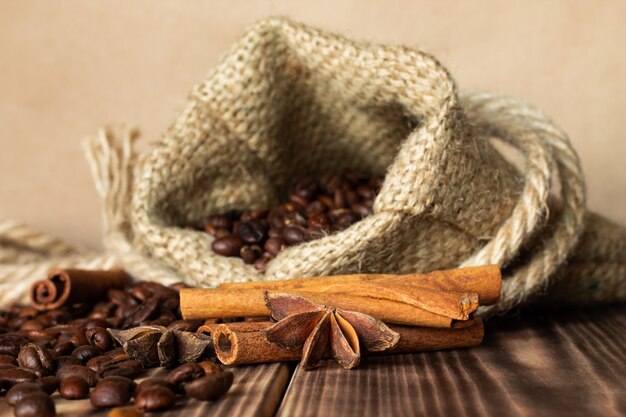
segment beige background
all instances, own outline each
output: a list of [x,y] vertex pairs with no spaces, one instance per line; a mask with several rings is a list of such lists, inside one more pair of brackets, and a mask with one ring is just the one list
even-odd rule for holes
[[97,247],[100,239],[99,204],[80,147],[80,140],[105,123],[133,122],[142,128],[147,141],[156,139],[176,113],[191,85],[199,80],[237,38],[245,26],[266,15],[285,15],[357,38],[419,46],[438,56],[449,67],[463,90],[490,90],[523,97],[553,116],[570,135],[580,154],[587,177],[590,207],[621,223],[626,223],[626,52],[626,1],[504,1],[500,0],[446,1],[395,1],[321,0],[313,2],[261,1],[98,1],[66,0],[44,1],[0,0],[0,216],[18,219],[86,246]]

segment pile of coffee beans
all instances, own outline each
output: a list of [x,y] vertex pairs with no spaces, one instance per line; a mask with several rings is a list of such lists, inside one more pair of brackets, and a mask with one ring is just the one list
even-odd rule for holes
[[131,285],[124,290],[109,290],[106,300],[92,305],[83,304],[42,312],[30,306],[14,306],[0,313],[0,392],[6,391],[5,400],[13,406],[16,417],[36,416],[46,417],[55,415],[55,404],[50,396],[58,390],[61,397],[69,400],[88,399],[95,408],[123,407],[134,399],[135,409],[140,412],[164,410],[172,407],[185,396],[201,400],[213,400],[227,392],[233,381],[233,373],[208,360],[180,365],[169,372],[165,378],[149,378],[138,384],[133,380],[143,377],[145,372],[141,361],[128,356],[108,332],[107,328],[125,329],[147,325],[159,325],[183,331],[195,331],[203,322],[180,319],[178,291],[185,286],[180,284],[167,287],[154,283],[145,282]]
[[373,202],[383,183],[383,177],[362,177],[351,171],[341,175],[326,174],[317,180],[309,176],[299,178],[291,188],[288,198],[288,202],[266,210],[252,210],[241,213],[231,213],[210,216],[204,226],[204,230],[216,237],[212,245],[213,252],[221,255],[239,257],[247,264],[253,264],[257,270],[264,272],[270,260],[286,247],[313,240],[344,229],[368,215],[372,213]]

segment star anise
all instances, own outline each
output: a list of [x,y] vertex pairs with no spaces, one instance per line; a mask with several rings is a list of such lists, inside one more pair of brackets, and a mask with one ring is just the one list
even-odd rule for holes
[[211,339],[206,339],[192,332],[169,329],[162,326],[148,325],[150,326],[141,326],[125,330],[108,329],[111,336],[121,344],[126,354],[133,358],[141,360],[144,367],[164,366],[168,367],[187,362],[195,362],[207,349],[212,343]]
[[392,330],[381,321],[362,313],[316,304],[303,297],[294,294],[265,292],[265,300],[273,319],[278,321],[264,332],[268,340],[283,348],[303,350],[301,365],[304,369],[312,369],[322,358],[332,356],[344,369],[351,369],[359,364],[361,356],[361,348],[367,351],[381,351],[394,347],[400,339],[400,335]]

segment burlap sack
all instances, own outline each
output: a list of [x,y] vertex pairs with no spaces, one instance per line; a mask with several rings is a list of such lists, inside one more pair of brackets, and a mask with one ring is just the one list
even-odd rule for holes
[[[88,144],[88,153],[105,207],[105,244],[111,257],[83,256],[79,262],[112,263],[117,259],[137,277],[163,281],[182,280],[197,286],[214,286],[226,281],[264,280],[362,272],[393,273],[421,272],[464,265],[495,263],[504,267],[505,279],[499,310],[507,310],[532,296],[543,294],[567,303],[603,302],[626,299],[626,230],[592,214],[585,214],[584,184],[579,162],[565,134],[538,111],[517,100],[485,94],[460,97],[448,71],[433,57],[416,49],[356,42],[282,19],[268,19],[250,28],[205,80],[193,88],[183,109],[161,140],[148,154],[138,158],[131,147],[135,134],[126,130],[121,142],[105,131]],[[303,174],[340,173],[347,169],[386,176],[372,215],[341,232],[284,250],[270,264],[265,275],[238,259],[219,256],[211,251],[212,236],[184,227],[202,222],[209,214],[266,207],[282,201],[293,178]],[[501,156],[491,139],[498,138],[516,147],[525,158],[523,173]],[[549,197],[553,178],[560,178],[560,196]]]

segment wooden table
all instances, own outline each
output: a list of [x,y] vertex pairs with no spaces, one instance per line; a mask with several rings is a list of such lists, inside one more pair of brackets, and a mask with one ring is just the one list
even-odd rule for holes
[[[330,416],[336,415],[361,417],[376,416],[626,416],[626,306],[613,306],[574,312],[528,314],[491,320],[487,323],[485,340],[482,346],[471,349],[368,358],[355,370],[345,371],[332,362],[325,363],[319,370],[304,371],[291,364],[270,364],[235,368],[235,383],[225,398],[213,403],[203,403],[193,400],[179,404],[176,409],[161,415],[166,416]],[[56,395],[58,416],[106,416],[106,411],[94,411],[86,401],[65,401]],[[5,401],[0,401],[0,416],[12,415]]]

